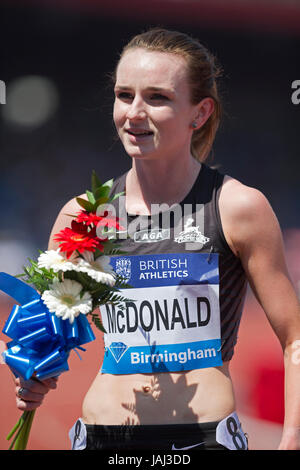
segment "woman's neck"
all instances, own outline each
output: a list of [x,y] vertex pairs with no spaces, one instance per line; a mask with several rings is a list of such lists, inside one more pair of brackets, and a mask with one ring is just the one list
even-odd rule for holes
[[197,177],[202,164],[191,156],[180,164],[178,161],[171,165],[161,161],[154,162],[152,161],[142,161],[134,160],[133,165],[127,176],[126,183],[126,204],[128,212],[134,214],[151,214],[151,204],[160,204],[164,203],[170,205],[182,201],[189,192]]

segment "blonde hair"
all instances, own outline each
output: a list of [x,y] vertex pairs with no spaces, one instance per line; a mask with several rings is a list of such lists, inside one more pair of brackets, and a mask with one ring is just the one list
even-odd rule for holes
[[[188,78],[190,87],[192,104],[196,104],[206,97],[212,98],[214,102],[214,111],[202,127],[194,131],[191,142],[191,152],[194,157],[200,161],[206,160],[212,148],[216,133],[219,126],[222,114],[222,106],[217,87],[216,79],[220,76],[222,72],[220,66],[217,66],[215,57],[197,40],[182,32],[168,30],[161,28],[154,28],[133,37],[130,41],[123,49],[120,56],[120,60],[129,49],[138,48],[142,48],[151,51],[165,52],[177,54],[185,58],[187,64]],[[116,78],[116,70],[114,78]]]

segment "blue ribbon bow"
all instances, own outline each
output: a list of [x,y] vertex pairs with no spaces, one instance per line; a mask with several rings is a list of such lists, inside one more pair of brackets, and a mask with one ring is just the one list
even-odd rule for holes
[[71,350],[77,348],[84,350],[80,345],[93,341],[95,337],[87,319],[83,313],[77,316],[72,324],[68,320],[64,320],[48,310],[37,291],[22,281],[8,274],[1,272],[0,277],[0,289],[21,304],[14,306],[4,326],[3,333],[13,339],[7,345],[8,349],[2,353],[5,361],[15,375],[27,380],[33,375],[41,380],[56,376],[69,369],[67,361]]

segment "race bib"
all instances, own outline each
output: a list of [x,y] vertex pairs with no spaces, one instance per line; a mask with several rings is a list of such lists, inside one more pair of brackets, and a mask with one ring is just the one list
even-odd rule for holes
[[82,450],[86,448],[87,434],[86,428],[84,423],[81,418],[79,418],[69,431],[69,438],[71,442],[71,449],[74,450]]
[[124,297],[132,299],[124,303],[123,309],[107,304],[101,307],[101,315],[106,334],[104,335],[105,351],[101,372],[115,374],[167,372],[181,371],[222,365],[220,323],[218,254],[188,253],[111,257],[111,263],[115,271],[126,279],[133,288],[121,290]]
[[242,429],[242,427],[236,412],[234,412],[218,423],[216,430],[216,441],[228,449],[233,450],[247,450],[248,446],[247,438]]

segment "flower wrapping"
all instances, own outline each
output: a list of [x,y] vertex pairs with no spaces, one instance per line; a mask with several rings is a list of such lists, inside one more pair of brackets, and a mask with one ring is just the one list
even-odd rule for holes
[[85,315],[80,314],[72,324],[63,320],[48,310],[38,293],[32,288],[23,282],[5,273],[0,273],[0,289],[11,295],[17,295],[19,302],[23,304],[14,306],[4,326],[3,332],[13,340],[7,344],[8,349],[3,352],[4,361],[16,376],[28,380],[32,375],[41,380],[51,377],[56,376],[69,369],[67,361],[71,350],[77,348],[82,349],[81,345],[94,340],[95,336]]

